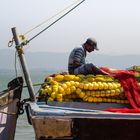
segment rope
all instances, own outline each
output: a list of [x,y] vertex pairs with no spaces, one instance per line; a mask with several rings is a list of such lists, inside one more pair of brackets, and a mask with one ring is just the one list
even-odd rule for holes
[[[40,86],[44,84],[45,83],[36,83],[38,84],[33,84],[33,86]],[[41,87],[40,87],[35,94],[35,97],[39,92]],[[27,88],[27,85],[26,85],[24,86],[23,87],[23,88]]]
[[83,0],[75,6],[63,15],[52,23],[44,29],[34,36],[27,41],[28,43],[38,36],[46,30],[57,22],[61,19],[68,14],[82,3],[86,0]]
[[[20,43],[20,47],[22,44],[23,46],[28,44],[26,43],[28,43],[42,33],[54,24],[65,16],[77,7],[86,0],[82,0],[83,1],[79,2],[80,0],[77,0],[77,1],[70,5],[65,8],[59,12],[48,19],[39,24],[26,32],[21,36],[25,37],[23,36],[29,33],[40,26],[52,19],[63,12],[64,11],[71,7],[77,3],[79,3],[71,9],[59,18],[51,24],[48,26],[43,30],[28,40],[25,40],[21,45]],[[13,45],[14,41],[13,37],[12,40],[11,39],[8,43],[8,47],[11,47]]]
[[0,94],[2,94],[8,91],[8,89],[4,89],[3,91],[0,91]]
[[[18,76],[17,63],[17,49],[15,52],[15,60],[14,64],[15,62],[14,66],[15,70],[15,75],[20,86],[21,85],[23,84],[21,83],[20,82],[18,78]],[[20,66],[21,66],[21,65],[20,64]],[[23,78],[23,75],[22,76]]]
[[[45,84],[43,83],[36,83],[38,84],[33,84],[33,86],[39,86]],[[27,86],[23,86],[23,88],[27,88]]]
[[1,111],[0,112],[0,113],[8,115],[16,115],[16,113],[7,112]]
[[39,24],[34,27],[23,34],[24,36],[31,32],[42,25],[49,21],[60,14],[74,5],[80,1],[81,0],[77,0],[77,1],[63,9],[63,10],[60,11],[56,14],[46,20]]
[[14,65],[15,69],[15,73],[16,77],[18,77],[17,70],[17,56],[16,58],[17,54],[17,51],[15,51],[15,64]]

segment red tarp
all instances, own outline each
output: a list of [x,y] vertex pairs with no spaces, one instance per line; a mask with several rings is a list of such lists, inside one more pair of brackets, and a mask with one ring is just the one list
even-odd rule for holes
[[129,102],[132,107],[133,108],[109,108],[105,111],[115,112],[128,113],[140,113],[140,87],[137,83],[135,76],[134,77],[135,72],[127,70],[110,70],[110,69],[105,67],[101,67],[101,69],[110,74],[114,75],[115,78],[118,79],[122,86],[124,90],[126,96]]

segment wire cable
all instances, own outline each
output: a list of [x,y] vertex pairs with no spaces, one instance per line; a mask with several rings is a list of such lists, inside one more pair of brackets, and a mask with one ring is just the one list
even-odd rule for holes
[[82,3],[86,0],[82,0],[82,1],[68,11],[63,15],[56,20],[52,23],[49,25],[44,29],[34,36],[27,41],[28,43],[38,36],[46,30],[57,22],[61,19],[72,11]]
[[24,36],[31,32],[42,25],[46,23],[57,16],[62,13],[66,10],[68,9],[80,1],[81,0],[77,0],[77,1],[68,6],[62,10],[60,11],[56,14],[46,20],[39,24],[34,27],[23,34]]

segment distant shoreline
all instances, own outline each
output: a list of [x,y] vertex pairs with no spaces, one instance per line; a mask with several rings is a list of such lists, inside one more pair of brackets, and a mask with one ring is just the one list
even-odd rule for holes
[[[49,71],[58,72],[67,71],[68,59],[69,54],[68,53],[61,52],[63,53],[43,52],[26,52],[25,55],[26,60],[28,67],[30,71]],[[89,62],[87,63],[92,63],[95,65],[102,67],[108,67],[118,69],[124,69],[130,67],[134,65],[140,65],[139,59],[140,61],[140,55],[136,55],[132,54],[128,55],[124,54],[125,55],[118,55],[112,54],[108,55],[104,54],[100,54],[100,51],[99,54],[93,52],[92,54],[88,55],[86,59]],[[13,50],[6,50],[8,49],[2,50],[0,48],[0,71],[14,71],[15,65],[15,54]],[[16,62],[17,64],[17,69],[20,69],[19,63],[17,58]]]

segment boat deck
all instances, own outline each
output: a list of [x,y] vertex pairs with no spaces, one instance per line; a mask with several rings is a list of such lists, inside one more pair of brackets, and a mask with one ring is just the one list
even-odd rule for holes
[[115,113],[104,111],[104,109],[110,107],[108,106],[112,105],[112,107],[124,107],[124,105],[118,104],[105,104],[107,103],[96,104],[72,102],[51,102],[46,104],[45,102],[41,102],[33,103],[29,102],[28,104],[27,102],[29,113],[29,115],[30,121],[33,126],[37,140],[47,140],[51,139],[51,140],[55,139],[60,140],[64,139],[65,140],[69,139],[72,140],[90,140],[94,138],[100,140],[106,139],[107,140],[111,139],[116,140],[123,140],[125,139],[130,140],[135,139],[139,136],[140,118],[140,113]]
[[[136,119],[140,120],[140,113],[115,113],[102,110],[110,106],[110,104],[106,103],[90,105],[88,104],[90,103],[84,104],[82,102],[82,106],[88,106],[88,108],[92,108],[93,107],[95,109],[85,109],[78,107],[81,103],[73,103],[73,107],[67,107],[69,103],[60,103],[59,105],[56,103],[54,103],[50,105],[48,105],[44,102],[39,102],[35,103],[29,103],[30,113],[31,111],[32,116],[52,116],[59,117],[76,118],[85,118],[108,119]],[[123,107],[122,105],[114,104],[113,107]],[[70,105],[72,106],[72,102]],[[61,105],[65,105],[65,107],[63,106]],[[77,107],[75,107],[76,105]],[[55,106],[56,105],[58,106]]]

